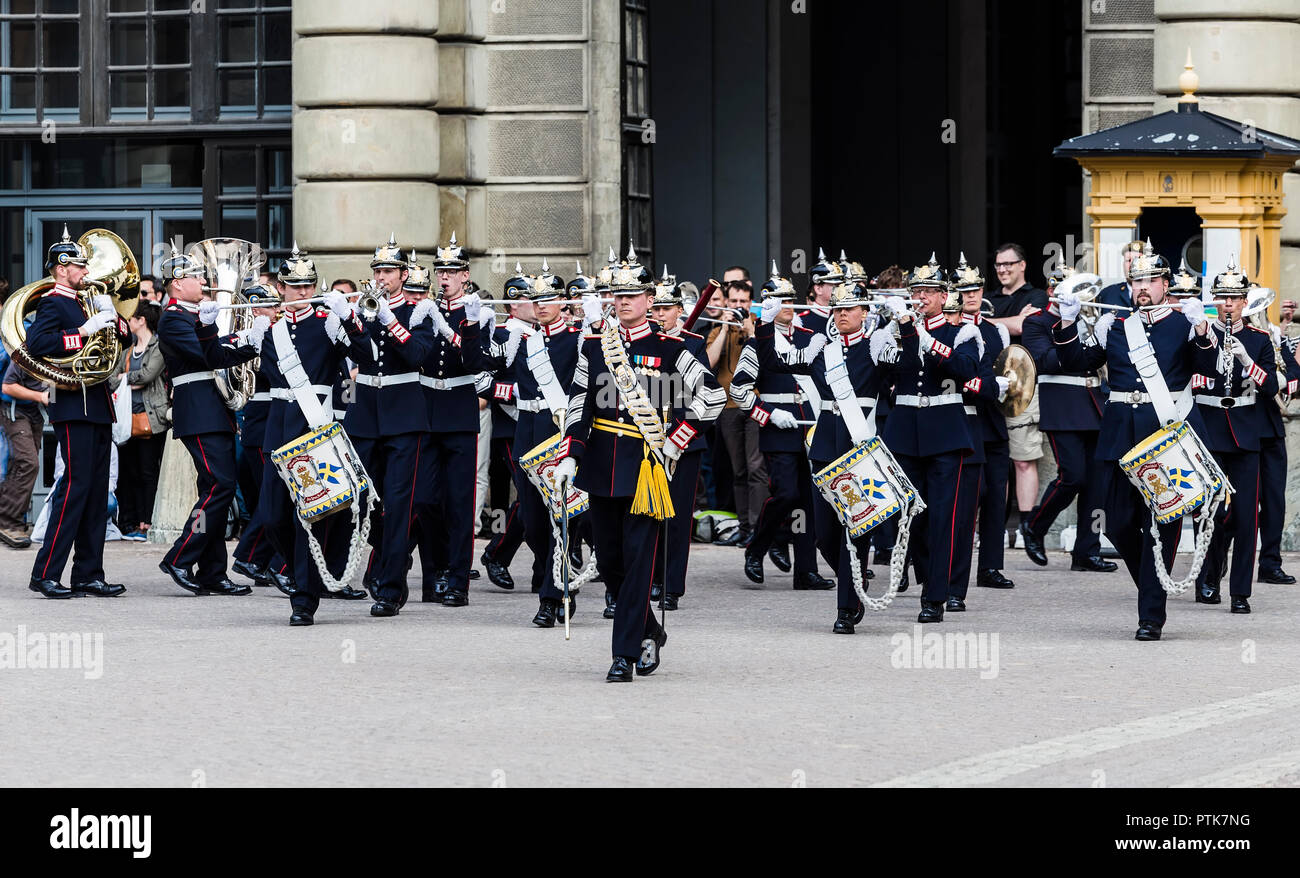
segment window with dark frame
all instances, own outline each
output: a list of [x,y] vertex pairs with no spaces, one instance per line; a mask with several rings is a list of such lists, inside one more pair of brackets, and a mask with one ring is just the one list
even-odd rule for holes
[[624,239],[635,245],[643,265],[654,266],[651,142],[647,142],[646,125],[650,118],[649,91],[649,34],[648,29],[649,7],[648,0],[624,0],[622,8],[623,19],[622,64],[622,168],[623,202],[622,232]]
[[47,119],[65,120],[78,118],[81,106],[79,87],[82,30],[79,13],[79,0],[0,0],[0,120],[7,122],[41,122]]
[[227,119],[288,121],[291,115],[291,4],[286,0],[208,0],[197,10],[194,0],[0,0],[0,123],[36,125],[50,119],[88,126],[212,123]]
[[288,140],[270,141],[255,144],[244,141],[214,141],[207,143],[206,165],[212,172],[205,175],[204,208],[204,226],[218,235],[260,242],[268,254],[268,269],[289,255],[293,241],[292,210],[293,183],[290,144]]

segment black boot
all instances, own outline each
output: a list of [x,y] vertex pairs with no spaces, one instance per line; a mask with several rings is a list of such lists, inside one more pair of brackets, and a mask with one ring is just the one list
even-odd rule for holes
[[1206,604],[1220,604],[1221,600],[1219,587],[1217,583],[1212,584],[1207,582],[1198,587],[1195,602]]
[[72,590],[62,585],[54,580],[43,580],[32,578],[29,585],[30,590],[37,592],[49,599],[64,599],[71,598],[73,594]]
[[606,678],[606,682],[622,682],[620,683],[632,682],[634,677],[633,662],[624,656],[615,657]]
[[1250,614],[1252,611],[1247,597],[1241,596],[1231,596],[1231,607],[1230,612],[1234,614]]
[[744,560],[744,572],[746,577],[752,582],[756,584],[763,584],[765,576],[763,566],[763,560],[761,556],[753,556],[746,552]]
[[553,628],[560,608],[560,602],[553,599],[541,599],[538,612],[532,619],[532,623],[537,626],[543,628]]
[[768,556],[779,570],[784,573],[790,571],[792,567],[791,561],[788,554],[788,547],[784,546],[773,545],[768,552]]
[[980,571],[977,578],[977,586],[1000,589],[1007,589],[1014,588],[1014,582],[1006,577],[998,569],[986,569]]
[[953,597],[949,597],[946,602],[946,611],[951,612],[966,612],[966,606],[963,599]]
[[1093,555],[1085,558],[1076,559],[1072,560],[1071,569],[1072,572],[1112,572],[1118,569],[1118,564],[1104,559],[1099,555]]
[[485,550],[480,559],[487,573],[489,580],[496,586],[505,590],[513,590],[515,586],[509,570],[502,564],[494,559]]
[[608,619],[612,619],[615,617],[616,603],[611,593],[606,592],[604,596],[605,600],[605,608],[603,612],[603,618]]
[[793,586],[794,590],[828,590],[836,588],[836,583],[829,579],[823,577],[815,571],[808,571],[801,574],[795,578]]
[[935,623],[943,621],[944,607],[944,603],[922,600],[921,605],[922,609],[918,616],[917,623]]
[[[576,592],[571,591],[569,597],[567,611],[570,615],[570,622],[576,614]],[[562,598],[558,603],[559,604],[556,616],[558,622],[563,624],[566,616],[566,605]]]
[[1019,533],[1024,540],[1026,553],[1032,562],[1039,566],[1047,566],[1048,560],[1042,540],[1031,531],[1027,521],[1022,520],[1019,527]]
[[843,609],[842,608],[837,611],[837,618],[833,626],[833,633],[850,635],[855,633],[855,619],[856,611]]

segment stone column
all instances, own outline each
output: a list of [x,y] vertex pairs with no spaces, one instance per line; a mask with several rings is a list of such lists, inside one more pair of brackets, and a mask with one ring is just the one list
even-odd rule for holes
[[[1197,97],[1201,109],[1242,121],[1242,137],[1250,137],[1255,127],[1298,138],[1300,131],[1300,0],[1156,0],[1154,85],[1157,92],[1156,112],[1172,108],[1180,92],[1177,80],[1189,49],[1199,77]],[[1300,267],[1300,175],[1293,171],[1284,175],[1286,214],[1279,225],[1267,215],[1262,221],[1261,235],[1281,234],[1280,295],[1285,298],[1300,298],[1296,274]],[[1283,549],[1293,550],[1300,546],[1300,478],[1292,465],[1286,478],[1287,516],[1283,534]],[[1290,412],[1286,421],[1289,460],[1300,460],[1300,425]]]
[[[1201,110],[1241,121],[1243,138],[1250,138],[1254,129],[1261,128],[1291,137],[1300,137],[1300,11],[1300,0],[1156,0],[1155,67],[1156,112],[1172,109],[1181,92],[1178,82],[1189,48],[1199,79],[1196,95]],[[1284,177],[1287,213],[1281,224],[1281,294],[1287,298],[1300,298],[1300,285],[1294,280],[1300,265],[1300,205],[1293,193],[1300,192],[1300,174],[1291,171]]]
[[472,277],[494,297],[518,260],[535,273],[545,257],[556,274],[569,279],[579,258],[588,274],[595,255],[603,266],[606,247],[618,244],[621,220],[620,73],[620,4],[615,0],[442,0],[439,31],[439,107],[442,160],[438,177],[443,236],[455,230],[471,254]]
[[190,524],[190,514],[197,500],[197,473],[192,459],[182,442],[169,435],[161,462],[152,523],[148,536],[150,543],[170,544],[178,537],[182,530]]
[[433,108],[438,98],[439,51],[435,38],[441,3],[428,0],[386,0],[370,4],[347,0],[314,0],[293,5],[294,115],[293,119],[294,217],[297,241],[312,254],[322,279],[369,277],[368,262],[375,246],[394,233],[400,246],[431,254],[439,238],[439,189],[436,183],[440,164],[439,118]]

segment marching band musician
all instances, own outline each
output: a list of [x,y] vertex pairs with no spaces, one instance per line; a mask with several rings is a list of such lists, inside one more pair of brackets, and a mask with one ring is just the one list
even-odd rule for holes
[[164,262],[167,290],[171,297],[159,323],[158,336],[173,389],[173,434],[183,442],[197,469],[198,500],[186,525],[158,566],[180,587],[195,594],[246,595],[252,590],[248,585],[236,585],[228,579],[225,534],[227,515],[236,491],[235,420],[218,389],[213,370],[232,367],[257,357],[270,321],[264,316],[255,317],[252,326],[235,334],[218,338],[216,322],[221,309],[217,302],[204,298],[203,266],[173,247],[171,257]]
[[383,513],[371,528],[370,541],[374,551],[366,577],[375,601],[370,612],[377,617],[395,617],[408,598],[406,576],[410,547],[411,519],[422,434],[428,430],[429,418],[425,396],[420,386],[420,370],[434,342],[426,320],[411,320],[416,307],[407,302],[401,288],[408,273],[407,263],[393,236],[388,243],[376,248],[371,264],[378,307],[373,319],[363,321],[364,337],[352,346],[352,357],[358,366],[354,396],[343,423],[382,503]]
[[[243,532],[232,555],[231,569],[252,579],[257,586],[274,585],[285,594],[291,594],[292,588],[287,562],[278,554],[268,533],[265,506],[260,503],[261,487],[266,469],[269,465],[265,442],[267,420],[272,402],[269,379],[264,369],[259,368],[255,374],[254,394],[243,407],[239,435],[241,453],[238,464],[238,480],[245,504],[251,512],[250,519]],[[268,282],[244,290],[243,295],[250,304],[263,304],[267,306],[253,309],[255,316],[265,316],[269,322],[274,322],[281,296]],[[293,252],[296,259],[299,253],[296,245]]]
[[651,611],[649,597],[654,555],[660,548],[660,529],[670,507],[667,467],[683,454],[699,428],[686,421],[688,408],[695,424],[704,425],[716,419],[725,399],[716,379],[685,346],[681,339],[659,332],[646,320],[652,277],[629,248],[628,259],[610,274],[615,316],[599,333],[586,335],[581,344],[565,420],[565,438],[556,472],[557,483],[567,479],[589,495],[592,531],[598,568],[616,603],[612,634],[613,662],[605,679],[609,682],[631,682],[634,674],[648,675],[658,668],[666,635]]
[[1011,465],[1006,420],[997,403],[1005,397],[1009,383],[1008,379],[994,374],[994,363],[999,353],[1010,345],[1009,332],[1004,325],[987,320],[981,314],[984,280],[979,268],[967,265],[963,252],[952,276],[951,285],[960,298],[958,302],[947,302],[945,308],[959,307],[953,318],[960,325],[973,327],[978,331],[977,347],[980,352],[979,374],[963,385],[964,406],[969,418],[973,452],[963,463],[958,494],[957,524],[962,535],[954,540],[954,556],[949,579],[949,593],[946,603],[947,612],[965,611],[965,599],[968,588],[977,513],[980,540],[977,586],[1001,589],[1014,588],[1014,583],[1003,575],[1007,489]]
[[[105,476],[111,463],[114,410],[107,381],[77,390],[51,390],[47,410],[65,470],[46,503],[52,514],[32,569],[29,588],[49,599],[62,599],[80,595],[111,597],[124,593],[125,585],[105,583],[103,552],[107,519],[108,485]],[[77,294],[87,286],[89,257],[84,247],[70,238],[65,224],[61,240],[49,248],[45,267],[56,283],[41,296],[24,344],[28,353],[35,359],[64,358],[81,350],[96,333],[112,329],[124,345],[132,338],[125,322],[117,315],[110,295],[93,296],[94,313],[88,319]],[[70,589],[59,582],[70,553],[73,557]]]
[[836,287],[845,282],[844,265],[847,261],[842,250],[840,262],[827,261],[823,248],[819,248],[818,261],[810,270],[810,283],[808,297],[809,308],[798,313],[799,323],[802,327],[819,334],[825,334],[832,321],[830,302]]
[[962,471],[975,447],[960,389],[979,373],[978,330],[970,324],[952,324],[942,310],[950,294],[945,274],[932,253],[930,262],[911,271],[907,287],[921,302],[914,313],[898,296],[885,299],[900,326],[896,358],[888,346],[882,346],[877,361],[893,374],[896,394],[883,439],[929,508],[912,521],[912,560],[918,580],[924,580],[918,623],[942,622],[953,560],[959,487],[962,482]]
[[[795,327],[795,309],[782,306],[773,313],[771,334],[765,325],[756,330],[755,338],[745,343],[729,392],[739,408],[760,424],[760,448],[766,460],[770,487],[769,499],[763,506],[750,544],[745,550],[744,573],[752,583],[764,583],[763,557],[775,543],[780,529],[791,514],[802,514],[804,524],[793,533],[793,589],[798,590],[829,590],[836,585],[819,574],[817,567],[817,543],[824,540],[827,562],[838,569],[840,556],[837,540],[843,538],[838,522],[831,513],[828,532],[817,526],[827,516],[814,500],[811,471],[804,445],[805,427],[798,422],[817,421],[823,410],[822,397],[811,372],[801,375],[769,364],[764,369],[760,362],[760,349],[779,332],[794,351],[816,350],[825,344],[825,334],[808,327]],[[774,263],[771,276],[762,289],[764,304],[773,299],[787,306],[793,304],[795,290],[788,278],[780,277]],[[821,282],[831,291],[824,310],[831,314],[830,302],[844,287],[836,282]],[[856,615],[858,602],[850,581],[848,597],[841,593],[841,606],[851,606]],[[835,315],[852,324],[849,312],[859,309],[837,309]]]
[[417,322],[433,320],[432,345],[423,360],[419,380],[426,400],[427,424],[419,455],[419,472],[415,498],[421,563],[424,574],[422,600],[450,607],[466,607],[476,527],[475,502],[480,411],[477,384],[487,356],[480,340],[480,318],[492,321],[493,310],[482,306],[476,293],[468,292],[469,263],[453,232],[448,245],[437,249],[433,265],[440,294],[436,302],[431,300],[411,317]]
[[1196,602],[1210,604],[1220,604],[1219,580],[1227,565],[1227,544],[1233,543],[1229,580],[1232,614],[1249,614],[1258,525],[1260,462],[1260,439],[1272,428],[1261,403],[1276,396],[1279,386],[1272,341],[1267,332],[1242,321],[1248,287],[1248,280],[1230,261],[1225,271],[1215,276],[1210,292],[1220,316],[1209,325],[1218,355],[1202,353],[1199,373],[1193,377],[1195,400],[1205,427],[1200,434],[1236,491],[1230,504],[1218,511],[1216,528],[1198,578]]
[[[515,455],[522,457],[542,443],[555,438],[562,426],[559,415],[568,403],[568,392],[578,360],[583,329],[569,326],[562,315],[566,284],[543,263],[541,274],[532,277],[523,275],[520,266],[506,284],[506,298],[524,294],[530,301],[537,328],[513,326],[499,356],[504,367],[513,368],[517,389],[516,406],[519,413],[514,440]],[[553,628],[563,612],[562,592],[555,582],[553,560],[558,549],[551,514],[543,497],[520,466],[514,466],[515,482],[525,538],[533,554],[532,591],[539,595],[539,607],[531,623],[542,628]]]
[[[685,591],[687,566],[692,540],[696,491],[703,454],[708,447],[705,431],[698,423],[693,423],[697,433],[678,459],[670,490],[675,515],[666,523],[667,565],[663,553],[655,553],[651,595],[652,604],[662,601],[664,610],[676,610]],[[680,288],[665,264],[662,280],[654,286],[651,303],[651,315],[664,334],[681,339],[687,350],[698,359],[705,369],[710,368],[704,337],[682,328],[683,302]]]
[[[488,392],[494,411],[492,457],[505,461],[511,482],[516,485],[516,496],[509,506],[500,525],[493,524],[494,532],[480,558],[490,581],[502,589],[513,590],[514,582],[508,568],[515,554],[526,537],[519,499],[525,493],[519,486],[514,441],[518,426],[516,379],[516,364],[512,362],[497,371]],[[508,278],[503,286],[503,298],[515,300],[506,305],[509,315],[505,323],[495,328],[491,337],[491,352],[495,355],[504,349],[512,334],[524,335],[532,332],[535,324],[532,303],[526,299],[530,280],[523,275],[522,266],[517,262],[514,276]]]
[[[307,302],[316,292],[317,274],[313,261],[296,249],[279,271],[286,310],[263,344],[261,370],[267,375],[272,400],[267,420],[266,447],[276,449],[308,433],[313,427],[291,388],[298,382],[308,386],[327,416],[333,418],[333,383],[341,363],[365,342],[365,328],[355,313],[355,306],[339,291],[326,292],[324,308]],[[312,626],[321,597],[355,600],[366,598],[366,591],[345,584],[337,593],[327,590],[312,555],[307,529],[296,513],[289,491],[273,463],[264,470],[262,492],[267,520],[276,524],[267,530],[276,537],[280,553],[291,562],[295,587],[291,597],[290,626]],[[331,574],[344,568],[351,538],[345,516],[333,514],[311,524]]]
[[[1129,279],[1138,313],[1119,317],[1109,314],[1098,319],[1096,330],[1098,339],[1105,339],[1105,345],[1084,346],[1079,337],[1077,322],[1082,302],[1071,292],[1059,297],[1061,322],[1052,330],[1062,368],[1079,375],[1107,366],[1110,391],[1098,438],[1097,456],[1109,470],[1104,501],[1104,532],[1120,554],[1139,591],[1139,625],[1134,639],[1141,641],[1160,641],[1166,617],[1166,594],[1157,575],[1151,514],[1138,489],[1115,467],[1129,450],[1163,426],[1128,344],[1126,320],[1138,320],[1169,394],[1176,397],[1186,389],[1196,370],[1198,351],[1214,350],[1201,300],[1192,297],[1182,302],[1182,317],[1166,304],[1170,273],[1167,261],[1148,247],[1130,264]],[[1182,524],[1176,520],[1158,526],[1165,570],[1171,568]],[[1198,406],[1191,405],[1187,417],[1191,429],[1204,436]]]
[[[1100,530],[1095,517],[1105,496],[1104,480],[1110,476],[1110,467],[1099,462],[1095,454],[1109,388],[1095,369],[1071,370],[1063,366],[1052,333],[1060,318],[1059,306],[1051,301],[1047,310],[1040,310],[1024,317],[1022,343],[1036,363],[1040,407],[1040,428],[1047,434],[1057,466],[1057,473],[1030,514],[1021,521],[1019,529],[1028,558],[1040,567],[1049,564],[1043,540],[1056,519],[1072,502],[1076,503],[1076,529],[1071,555],[1071,571],[1113,572],[1118,565],[1101,557]],[[1048,280],[1048,296],[1075,271],[1066,265],[1055,269]],[[1105,333],[1097,339],[1088,334],[1088,343],[1105,345]]]
[[[1260,437],[1260,483],[1258,580],[1262,582],[1276,584],[1294,584],[1297,579],[1281,568],[1281,536],[1285,514],[1285,494],[1288,466],[1285,429],[1277,396],[1260,398],[1257,394],[1257,407],[1262,405],[1268,426]],[[1280,355],[1279,372],[1285,397],[1290,400],[1300,389],[1300,367],[1295,354],[1294,340],[1284,336],[1279,326],[1267,323],[1276,353]],[[1283,301],[1282,306],[1282,320],[1287,321],[1288,306],[1294,307],[1294,302]]]

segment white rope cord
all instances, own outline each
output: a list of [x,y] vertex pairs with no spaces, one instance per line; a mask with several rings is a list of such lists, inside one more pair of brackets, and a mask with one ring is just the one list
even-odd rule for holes
[[[562,577],[564,566],[568,563],[567,548],[562,543],[559,525],[552,516],[552,531],[556,546],[553,558],[553,580],[557,588],[562,591]],[[569,590],[571,596],[578,594],[582,586],[591,581],[596,574],[596,558],[594,551],[581,571],[570,580]]]
[[375,500],[373,491],[367,491],[366,511],[361,513],[359,503],[352,503],[352,525],[355,536],[349,548],[348,561],[340,578],[336,579],[331,575],[321,547],[311,527],[300,519],[299,524],[306,529],[311,555],[325,587],[332,592],[340,591],[352,580],[367,544],[371,521],[371,514]]
[[1174,581],[1164,564],[1162,540],[1153,512],[1151,522],[1156,572],[1163,589],[1167,594],[1175,596],[1181,595],[1194,585],[1209,549],[1215,526],[1215,515],[1227,492],[1225,488],[1215,493],[1206,506],[1204,523],[1196,534],[1192,560],[1187,577],[1179,581]]
[[925,508],[922,504],[919,509],[914,501],[907,501],[900,516],[897,535],[890,559],[890,571],[888,587],[881,598],[872,598],[865,593],[864,579],[855,546],[846,527],[845,535],[851,566],[854,590],[865,606],[875,611],[882,611],[887,609],[898,592],[906,566],[911,524],[915,516]]

